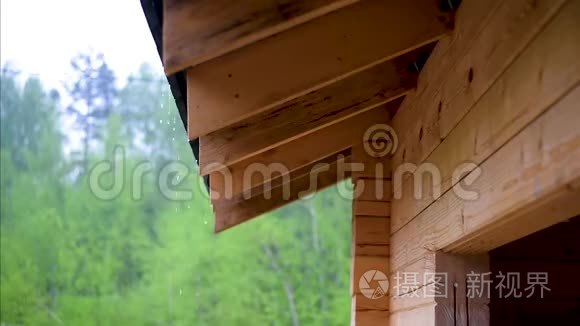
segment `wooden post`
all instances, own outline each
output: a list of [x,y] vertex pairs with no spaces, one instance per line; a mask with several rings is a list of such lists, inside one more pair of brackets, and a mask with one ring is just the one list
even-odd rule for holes
[[439,275],[445,275],[443,284],[446,288],[444,292],[445,295],[435,297],[435,326],[453,325],[460,326],[489,326],[489,309],[488,305],[492,288],[490,271],[489,264],[489,259],[488,254],[468,256],[454,255],[441,252],[436,252],[436,273]]
[[389,287],[388,276],[390,271],[389,240],[390,229],[391,173],[388,158],[375,156],[369,143],[361,143],[352,148],[352,161],[353,165],[352,180],[354,187],[353,205],[351,289],[352,301],[352,314],[351,325],[361,326],[372,325],[389,325],[389,298],[388,291]]

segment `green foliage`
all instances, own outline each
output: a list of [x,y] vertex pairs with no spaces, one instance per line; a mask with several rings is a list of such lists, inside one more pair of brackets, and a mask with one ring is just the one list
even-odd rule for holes
[[[70,116],[55,92],[46,92],[38,79],[29,79],[20,86],[16,77],[3,71],[1,77],[1,141],[0,290],[0,325],[345,325],[349,322],[350,200],[340,198],[334,189],[329,189],[309,199],[271,213],[218,235],[213,233],[213,216],[201,181],[194,168],[195,164],[167,86],[151,67],[144,66],[119,92],[117,102],[95,132],[87,158],[92,166],[103,160],[113,160],[113,150],[120,145],[125,149],[124,171],[132,171],[146,160],[152,163],[154,171],[145,175],[142,198],[136,200],[132,194],[130,172],[123,176],[124,188],[119,196],[109,201],[98,199],[89,186],[88,174],[78,172],[71,152],[73,145],[62,137],[63,132],[70,139],[84,134],[60,129],[60,125]],[[192,168],[192,173],[185,181],[187,187],[194,190],[193,200],[171,202],[160,193],[155,173],[170,160],[180,160]],[[104,89],[112,94],[118,92],[100,84],[95,89]],[[79,80],[74,84],[89,85],[88,80]],[[121,182],[107,177],[104,182]]]

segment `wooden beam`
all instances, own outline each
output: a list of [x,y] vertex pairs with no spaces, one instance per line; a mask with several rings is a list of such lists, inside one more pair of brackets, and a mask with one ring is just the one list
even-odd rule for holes
[[[427,161],[436,165],[443,175],[442,192],[450,188],[452,173],[460,162],[479,163],[507,141],[515,133],[536,117],[564,92],[568,90],[578,78],[580,66],[576,56],[580,49],[577,41],[579,30],[577,9],[571,7],[566,10],[569,17],[566,21],[552,22],[548,28],[543,28],[562,7],[563,1],[540,0],[531,8],[527,0],[503,1],[473,39],[460,36],[444,49],[436,48],[423,71],[429,79],[419,81],[417,93],[407,96],[393,120],[393,128],[404,133],[399,135],[400,145],[392,164],[397,167],[404,163],[420,164]],[[393,201],[393,231],[398,230],[433,201],[428,192],[420,201],[408,194],[413,193],[413,178],[408,174],[403,184],[403,198]],[[460,8],[458,15],[459,25],[462,13]],[[509,30],[503,37],[496,36]],[[461,120],[461,128],[456,125]]]
[[[352,308],[351,314],[353,323],[361,326],[383,324],[388,324],[390,315],[389,304],[388,285],[390,270],[390,199],[390,180],[376,177],[364,178],[357,177],[352,179],[354,188],[353,203],[352,242],[352,261],[351,284]],[[375,158],[385,161],[390,159],[388,155],[378,158],[374,157],[376,153],[369,153],[366,149],[372,136],[365,134],[352,149],[352,162],[365,164],[370,161],[374,163]],[[383,283],[387,280],[387,286]]]
[[368,71],[354,76],[294,100],[225,128],[200,137],[200,168],[203,173],[213,173],[211,166],[218,162],[226,165],[230,165],[298,138],[304,135],[318,130],[384,104],[390,101],[395,101],[388,107],[397,108],[401,101],[401,97],[414,87],[414,77],[408,78],[402,77],[399,71],[391,61]]
[[[250,189],[268,182],[272,179],[275,175],[266,175],[250,174],[252,167],[281,167],[289,173],[318,161],[331,154],[340,152],[351,147],[355,143],[360,142],[366,130],[371,126],[378,123],[388,123],[391,113],[388,106],[382,106],[354,116],[293,140],[281,146],[273,148],[229,166],[224,170],[217,171],[210,174],[210,185],[211,191],[221,194],[226,194],[228,190],[235,196]],[[245,183],[245,174],[252,175]],[[207,174],[202,171],[202,175]]]
[[579,119],[580,87],[577,87],[480,165],[483,172],[469,188],[479,193],[479,199],[471,201],[462,200],[452,190],[445,194],[392,236],[391,247],[393,270],[402,270],[438,250],[449,251],[453,253],[472,254],[482,253],[579,214],[580,210],[580,154],[580,130],[577,123]]
[[190,139],[205,135],[302,96],[417,48],[432,43],[445,35],[450,18],[438,10],[437,1],[427,0],[369,0],[357,3],[281,33],[187,70],[188,98],[188,130]]
[[186,1],[180,0],[164,0],[163,16],[163,59],[166,73],[171,74],[191,66],[194,66],[298,25],[354,3],[358,0],[295,0],[285,3],[269,0],[254,0],[250,2],[219,0]]
[[[339,164],[349,163],[349,157],[346,157],[343,162],[335,162],[321,169],[316,169],[313,173],[309,173],[301,176],[290,181],[289,185],[283,185],[272,189],[269,199],[262,195],[259,195],[246,200],[232,200],[214,204],[214,212],[216,217],[215,228],[215,232],[220,232],[265,213],[298,200],[312,193],[333,185],[351,176],[347,173],[340,173]],[[287,196],[285,196],[285,189],[288,189]]]
[[[336,153],[333,153],[292,171],[284,170],[279,170],[272,166],[260,165],[257,169],[250,171],[255,178],[262,181],[256,183],[253,187],[244,189],[244,191],[236,193],[231,192],[231,188],[239,188],[241,185],[233,185],[234,180],[226,181],[221,189],[217,190],[210,185],[210,192],[213,206],[230,206],[232,201],[242,201],[268,192],[275,188],[279,187],[305,175],[307,175],[318,169],[322,166],[326,166],[342,160],[346,165],[346,158],[350,157],[351,153],[349,148]],[[221,178],[221,180],[228,180],[222,173],[217,173]],[[247,183],[248,180],[235,180],[235,182]]]
[[389,257],[390,246],[385,244],[359,244],[353,243],[353,256],[380,256]]

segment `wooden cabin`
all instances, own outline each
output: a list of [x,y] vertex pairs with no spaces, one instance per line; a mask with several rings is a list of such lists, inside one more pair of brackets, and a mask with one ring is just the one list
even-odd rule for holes
[[[578,217],[580,209],[580,0],[197,0],[141,0],[195,156],[211,196],[216,232],[221,232],[343,180],[351,180],[354,188],[352,218],[352,325],[515,325],[522,321],[555,320],[556,316],[580,316],[579,288],[571,285],[550,292],[550,300],[505,300],[496,294],[473,296],[474,277],[493,276],[509,265],[520,271],[549,271],[552,283],[579,276]],[[570,263],[564,267],[554,267],[554,261]]]

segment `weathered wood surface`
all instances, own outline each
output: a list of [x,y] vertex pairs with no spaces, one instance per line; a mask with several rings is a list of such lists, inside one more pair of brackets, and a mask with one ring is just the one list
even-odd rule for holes
[[[355,216],[353,223],[353,234],[356,240],[356,243],[360,245],[388,245],[390,234],[389,230],[390,226],[390,221],[388,217],[362,216]],[[384,253],[384,255],[388,253],[388,251]]]
[[[580,117],[578,106],[580,99],[580,89],[576,88],[505,145],[481,165],[482,174],[469,188],[480,193],[477,201],[464,201],[450,191],[445,194],[392,236],[391,241],[392,273],[413,272],[419,273],[420,280],[426,272],[433,272],[435,267],[435,252],[440,249],[459,254],[473,254],[482,253],[576,215],[580,214],[580,166],[580,130],[576,127]],[[430,304],[430,298],[399,298],[392,296],[390,306],[393,312],[402,315],[416,307]]]
[[489,158],[481,164],[482,175],[469,187],[479,193],[479,199],[472,201],[464,201],[451,192],[445,194],[392,236],[391,249],[393,270],[401,270],[440,249],[458,253],[482,253],[580,213],[580,161],[580,130],[577,123],[579,119],[580,88],[576,88],[568,94]]
[[387,62],[378,69],[361,73],[299,98],[225,128],[200,137],[200,158],[199,162],[202,173],[212,173],[211,165],[217,162],[226,165],[230,165],[267,150],[276,147],[293,140],[305,134],[310,133],[391,101],[389,105],[394,110],[400,103],[400,98],[414,87],[414,78],[405,79],[391,62]]
[[435,308],[435,326],[442,326],[452,325],[461,326],[490,326],[489,301],[489,295],[478,296],[471,293],[468,287],[468,274],[472,273],[477,274],[482,274],[490,272],[489,257],[487,254],[466,256],[454,255],[441,252],[436,252],[436,273],[442,275],[446,275],[446,282],[444,287],[437,288],[447,292],[447,295],[432,298],[437,304]]
[[[381,292],[377,292],[381,283],[375,276],[388,278],[390,273],[390,258],[389,254],[390,236],[390,180],[376,177],[366,178],[357,177],[352,179],[354,189],[353,204],[352,239],[352,270],[351,274],[352,318],[355,325],[365,326],[376,325],[388,325],[390,317],[388,287]],[[377,159],[365,150],[370,136],[365,134],[363,138],[359,138],[359,142],[352,147],[352,159],[354,163],[366,162],[370,159]],[[360,287],[360,280],[366,272],[373,276],[372,280],[365,278],[369,287],[363,291]],[[390,156],[386,155],[381,160],[388,161]]]
[[239,1],[221,0],[164,0],[163,18],[163,59],[166,73],[170,74],[206,61],[265,38],[353,3],[358,0],[296,0],[288,1],[266,0]]
[[[526,0],[503,1],[474,38],[465,36],[453,41],[445,52],[438,44],[424,71],[430,77],[424,85],[420,79],[417,93],[407,97],[393,120],[394,129],[407,132],[399,136],[400,146],[393,159],[394,167],[406,162],[417,164],[427,161],[434,164],[441,170],[443,177],[442,192],[450,188],[452,173],[460,162],[481,162],[545,109],[578,79],[580,63],[577,59],[580,50],[578,41],[580,16],[576,4],[570,4],[565,10],[569,18],[544,30],[544,26],[562,7],[563,1],[548,0],[531,2]],[[402,188],[405,196],[393,202],[393,232],[399,229],[431,203],[433,199],[428,192],[420,201],[412,196],[412,177],[408,174]],[[461,11],[460,7],[457,24],[461,24]],[[454,60],[442,59],[449,53]],[[463,124],[460,129],[456,124],[461,120]],[[487,122],[479,124],[481,119]]]
[[418,306],[409,310],[394,312],[390,315],[391,324],[389,325],[396,326],[401,326],[416,325],[427,326],[434,325],[434,315],[435,303],[431,303],[426,305]]
[[240,194],[244,191],[261,185],[271,180],[275,176],[252,174],[250,178],[246,176],[253,167],[279,167],[281,172],[288,171],[284,175],[318,161],[331,154],[340,152],[349,148],[354,144],[360,142],[366,130],[371,126],[378,123],[388,123],[391,113],[388,106],[380,106],[323,128],[293,140],[281,146],[273,148],[226,167],[226,175],[223,170],[210,173],[210,190],[220,193],[226,193],[226,183],[230,182],[232,195]]
[[[237,193],[232,192],[233,184],[233,180],[224,182],[224,187],[217,190],[210,186],[210,191],[213,206],[230,206],[233,202],[251,198],[259,195],[266,194],[273,189],[288,183],[297,178],[301,177],[310,173],[314,173],[324,167],[340,161],[346,166],[347,160],[351,154],[348,148],[337,153],[333,153],[299,168],[291,171],[283,169],[276,169],[280,166],[272,166],[258,165],[255,169],[251,168],[245,172],[262,181],[256,183],[256,185],[241,192]],[[248,181],[242,179],[241,182],[244,183]],[[226,181],[226,178],[221,179]]]
[[[444,249],[459,253],[480,253],[544,227],[569,215],[580,208],[570,204],[573,197],[578,197],[578,189],[568,167],[560,170],[567,180],[552,186],[531,195],[531,179],[544,180],[555,177],[559,168],[546,167],[558,161],[543,162],[533,154],[539,174],[534,174],[529,168],[529,150],[534,142],[541,143],[546,134],[538,130],[532,133],[529,123],[538,124],[537,120],[548,121],[546,110],[555,110],[554,103],[574,87],[578,72],[574,54],[578,52],[577,42],[570,39],[578,34],[572,16],[577,15],[577,10],[563,8],[565,1],[463,1],[456,16],[456,28],[452,36],[439,42],[419,77],[417,90],[407,96],[393,120],[393,125],[399,133],[400,146],[393,161],[394,169],[404,162],[430,162],[441,169],[443,196],[434,202],[429,178],[423,181],[424,197],[419,200],[409,197],[393,201],[391,251],[393,273],[407,271],[423,273],[435,271],[435,250]],[[467,160],[479,162],[483,174],[477,179],[474,172],[462,180],[478,179],[466,189],[479,191],[480,198],[476,207],[474,202],[458,199],[450,188],[453,183],[449,180],[454,168]],[[391,297],[392,320],[413,320],[424,307],[433,305],[433,301],[425,298],[401,298]],[[563,10],[568,10],[567,27],[557,27],[561,32],[548,31],[560,18],[554,17]],[[467,227],[470,216],[487,216],[487,222]],[[407,196],[414,190],[408,179],[402,188]],[[566,160],[579,154],[572,150]],[[513,193],[512,187],[519,187],[520,192]],[[478,213],[469,210],[479,206]],[[511,185],[504,185],[505,180],[511,180]],[[557,122],[550,126],[555,131]],[[540,42],[547,43],[543,49]],[[555,139],[551,144],[557,146]]]
[[188,129],[190,140],[220,129],[324,87],[376,65],[438,40],[446,34],[449,17],[439,11],[436,1],[428,0],[368,0],[357,3],[281,33],[187,70],[188,98]]
[[379,179],[371,178],[360,178],[354,182],[355,186],[354,191],[354,195],[357,200],[366,201],[373,201],[392,200],[392,182],[390,178]]
[[390,315],[388,310],[355,310],[352,316],[352,325],[368,326],[377,325],[389,325],[389,317]]
[[[281,185],[271,190],[271,196],[267,198],[261,194],[246,200],[237,200],[237,199],[215,204],[214,211],[216,219],[215,226],[215,231],[219,232],[227,229],[258,216],[290,203],[294,202],[312,193],[333,185],[340,181],[344,180],[351,176],[347,173],[339,173],[338,164],[343,164],[349,162],[350,157],[345,157],[343,163],[338,162],[328,165],[324,168],[316,169],[314,173],[309,173],[293,179],[289,183],[289,185]],[[288,196],[284,196],[286,188],[288,191]]]

